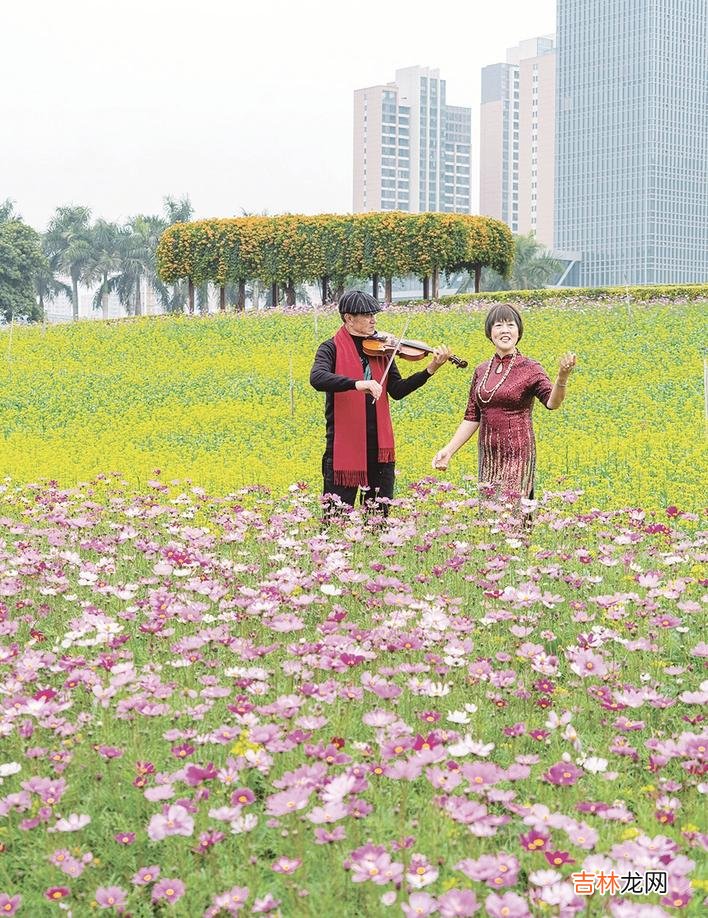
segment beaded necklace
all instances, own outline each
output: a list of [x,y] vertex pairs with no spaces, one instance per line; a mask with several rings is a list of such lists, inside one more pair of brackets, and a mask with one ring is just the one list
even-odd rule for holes
[[505,373],[499,381],[489,393],[487,398],[482,397],[482,388],[485,388],[494,358],[494,354],[488,364],[484,377],[479,386],[477,392],[480,401],[484,404],[488,404],[501,386],[506,380],[510,373],[515,361],[518,351],[515,350],[508,367]]

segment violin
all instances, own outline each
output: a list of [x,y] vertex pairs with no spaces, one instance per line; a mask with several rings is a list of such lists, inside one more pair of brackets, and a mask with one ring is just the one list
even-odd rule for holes
[[[434,349],[422,341],[402,339],[396,346],[396,342],[392,343],[387,335],[377,333],[364,339],[363,344],[364,353],[368,356],[389,356],[394,353],[406,360],[415,361],[424,359],[426,355],[434,353]],[[454,355],[450,355],[448,360],[461,370],[467,368],[469,362]]]

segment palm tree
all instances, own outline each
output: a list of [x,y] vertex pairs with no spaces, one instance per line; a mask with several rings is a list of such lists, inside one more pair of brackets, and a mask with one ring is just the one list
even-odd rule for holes
[[71,302],[72,294],[72,288],[58,278],[60,272],[59,263],[59,255],[53,255],[45,256],[44,263],[35,274],[34,282],[38,298],[40,313],[43,320],[45,319],[45,303],[63,295]]
[[21,221],[21,215],[14,210],[14,200],[8,198],[1,202],[0,203],[0,223],[8,222]]
[[130,222],[121,238],[120,273],[109,282],[109,288],[117,291],[121,303],[138,315],[142,315],[142,289],[144,284],[151,287],[159,296],[162,306],[167,309],[170,299],[169,290],[157,276],[156,265],[156,250],[159,239],[167,224],[159,217],[139,215]]
[[176,199],[171,196],[165,196],[163,200],[164,202],[164,210],[168,225],[172,225],[179,222],[188,222],[192,218],[194,211],[193,207],[188,196],[178,199]]
[[48,256],[57,258],[56,266],[70,275],[72,290],[72,307],[73,319],[77,320],[79,316],[78,285],[85,277],[92,253],[92,247],[90,223],[90,208],[78,206],[58,207],[54,216],[50,221],[45,239]]
[[[534,232],[524,235],[514,235],[514,260],[512,269],[507,279],[491,270],[483,268],[481,290],[488,291],[539,289],[545,287],[562,269],[562,264],[540,243],[536,240]],[[457,292],[467,292],[474,283],[474,275],[467,274]]]
[[90,261],[86,270],[86,277],[90,282],[100,281],[100,286],[95,295],[93,305],[94,309],[101,308],[104,319],[108,318],[108,297],[111,290],[111,282],[119,274],[121,266],[121,247],[125,231],[118,225],[99,218],[91,229],[92,251]]

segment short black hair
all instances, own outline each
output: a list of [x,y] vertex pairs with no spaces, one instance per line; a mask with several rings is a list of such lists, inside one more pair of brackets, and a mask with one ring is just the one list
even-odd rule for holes
[[359,290],[352,290],[343,294],[339,301],[338,308],[342,317],[346,314],[354,315],[371,314],[381,312],[382,308],[376,299],[369,294]]
[[488,312],[485,323],[485,333],[487,338],[491,341],[491,331],[494,324],[501,321],[511,321],[516,324],[519,331],[518,340],[521,340],[523,333],[523,321],[518,311],[512,305],[505,303],[499,303],[492,307]]

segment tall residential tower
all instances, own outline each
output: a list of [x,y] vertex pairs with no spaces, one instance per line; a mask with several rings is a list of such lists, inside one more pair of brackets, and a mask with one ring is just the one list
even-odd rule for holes
[[500,219],[507,223],[513,232],[523,234],[533,231],[540,242],[549,247],[553,245],[555,104],[555,55],[553,37],[546,36],[527,40],[508,50],[506,62],[483,67],[481,74],[480,142],[480,213]]
[[555,249],[575,261],[565,282],[583,286],[655,283],[701,282],[708,280],[708,3],[704,0],[557,0],[557,100]]
[[433,211],[471,213],[470,184],[471,109],[446,105],[446,85],[435,68],[410,67],[395,71],[395,82],[357,90],[354,94],[354,137],[353,208],[355,212],[383,210],[400,210],[412,212]]

